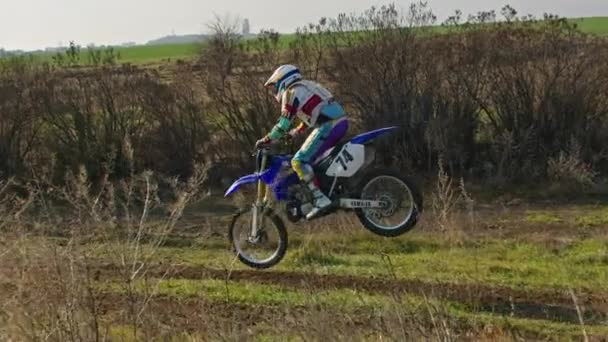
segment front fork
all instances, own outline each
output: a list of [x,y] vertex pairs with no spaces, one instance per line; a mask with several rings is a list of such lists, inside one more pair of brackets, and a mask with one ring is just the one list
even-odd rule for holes
[[[253,213],[251,229],[250,236],[251,239],[257,239],[259,232],[263,226],[264,215],[264,211],[270,204],[270,187],[263,182],[260,178],[257,183],[257,193],[255,202],[253,206]],[[267,161],[268,157],[264,150],[262,156],[261,161],[257,172],[259,173],[266,168]]]

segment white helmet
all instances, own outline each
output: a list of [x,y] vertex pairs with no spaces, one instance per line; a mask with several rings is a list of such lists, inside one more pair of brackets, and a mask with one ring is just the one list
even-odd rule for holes
[[302,79],[302,75],[297,67],[293,65],[283,65],[278,68],[275,71],[272,75],[266,82],[264,85],[266,87],[274,87],[276,94],[276,98],[278,102],[281,102],[284,93],[286,89],[294,83]]

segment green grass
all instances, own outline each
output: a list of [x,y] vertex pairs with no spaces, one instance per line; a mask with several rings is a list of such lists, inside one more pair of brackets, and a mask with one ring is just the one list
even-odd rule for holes
[[124,62],[139,63],[145,63],[170,59],[174,61],[180,59],[188,59],[197,55],[202,47],[201,44],[190,43],[192,44],[153,45],[155,46],[139,46],[124,48],[118,48],[117,51],[121,57],[120,61]]
[[[399,279],[458,284],[471,284],[482,283],[488,286],[498,286],[520,289],[524,288],[540,290],[573,288],[600,293],[608,292],[608,241],[601,238],[565,242],[557,246],[539,242],[511,240],[493,240],[452,246],[448,242],[429,237],[406,238],[386,240],[362,234],[367,240],[355,236],[347,237],[342,242],[334,237],[321,236],[307,247],[299,246],[297,234],[294,238],[286,257],[275,269],[282,271],[311,272],[321,274],[351,275],[365,277],[389,277],[394,272]],[[205,248],[204,244],[185,248],[163,247],[155,254],[155,260],[165,263],[169,260],[175,264],[201,266],[217,269],[248,269],[236,260],[227,243],[214,240],[209,242],[212,248]]]
[[[361,254],[335,255],[332,264],[322,263],[311,265],[311,269],[320,273],[345,274],[365,276],[385,276],[394,271],[401,279],[411,279],[449,283],[483,283],[490,286],[503,286],[515,288],[545,289],[549,288],[566,289],[570,287],[602,292],[608,289],[608,276],[606,260],[608,255],[608,242],[593,239],[575,243],[558,252],[540,245],[525,242],[509,241],[502,242],[498,241],[474,247],[448,247],[435,251],[424,251],[408,254],[387,254],[394,268],[392,271],[380,255]],[[301,257],[297,254],[286,259],[284,267],[293,269],[302,264]],[[305,255],[305,260],[311,260],[310,255]]]
[[608,35],[608,17],[589,17],[587,18],[571,19],[571,21],[577,24],[579,29],[584,32],[603,36]]
[[[118,63],[145,64],[157,62],[183,60],[190,59],[196,56],[200,51],[202,44],[190,43],[187,44],[145,45],[139,46],[114,48],[114,52],[119,56]],[[34,55],[34,59],[44,62],[51,62],[56,53],[40,53]],[[89,63],[88,58],[88,50],[82,47],[80,54],[80,63],[85,65]]]
[[[233,303],[239,311],[261,306],[273,308],[268,312],[290,312],[308,319],[310,309],[342,317],[388,317],[392,314],[403,313],[403,317],[416,317],[425,326],[429,325],[429,305],[439,309],[454,326],[465,331],[479,332],[486,328],[503,332],[514,332],[522,336],[566,340],[578,340],[581,334],[580,326],[570,317],[564,322],[552,316],[545,319],[526,319],[520,311],[511,316],[500,308],[495,310],[475,302],[475,297],[437,296],[429,285],[430,300],[408,293],[394,293],[383,288],[360,291],[353,286],[315,286],[313,274],[344,275],[381,279],[397,279],[441,283],[443,289],[468,291],[449,284],[462,284],[490,288],[507,287],[518,291],[529,290],[531,296],[537,293],[541,302],[546,291],[557,290],[565,294],[570,287],[584,298],[601,298],[608,293],[608,236],[593,229],[579,229],[586,225],[604,225],[608,215],[608,208],[596,205],[570,205],[557,208],[543,207],[537,210],[521,210],[500,215],[493,211],[491,216],[478,218],[489,221],[509,219],[509,226],[519,233],[514,239],[500,239],[489,230],[483,238],[469,237],[459,243],[450,241],[437,231],[425,231],[428,226],[424,221],[416,231],[401,237],[389,239],[377,237],[362,229],[352,229],[357,223],[344,215],[308,230],[299,225],[290,227],[290,247],[286,259],[274,269],[259,273],[278,271],[299,273],[290,275],[297,280],[300,276],[303,284],[293,282],[269,284],[241,277],[239,281],[206,278],[201,271],[200,279],[169,278],[137,281],[135,291],[144,294],[153,293],[176,304],[219,306]],[[161,263],[160,268],[172,269],[171,265],[202,266],[219,270],[248,269],[236,260],[224,236],[194,235],[174,236],[154,254],[152,263]],[[87,255],[97,262],[118,264],[120,260],[120,246],[116,240],[101,240],[86,245]],[[126,288],[123,278],[102,276],[95,284],[103,292],[123,294]],[[256,327],[260,340],[285,340],[288,336],[279,335],[284,332],[272,322],[264,321]],[[590,314],[585,330],[592,336],[607,336],[608,328]],[[117,340],[133,340],[129,328],[115,325],[111,333]],[[33,245],[65,243],[67,239],[27,238]],[[145,255],[153,250],[145,244],[138,252]],[[179,335],[174,340],[187,340],[197,336]],[[106,319],[117,318],[117,312],[108,312]],[[186,277],[198,278],[195,272],[185,272]],[[567,234],[558,237],[551,229]],[[218,219],[214,227],[225,224]],[[574,234],[566,229],[572,226]],[[529,232],[520,228],[531,228]]]
[[[202,44],[188,43],[190,44],[174,44],[147,46],[123,47],[115,48],[121,57],[119,61],[123,63],[144,64],[180,60],[178,59],[186,60],[196,57],[202,47]],[[577,24],[581,31],[602,36],[608,35],[608,17],[591,17],[587,18],[570,19]],[[296,34],[286,34],[281,36],[279,44],[282,48],[287,48],[296,38]],[[42,53],[35,56],[42,61],[51,61],[54,54],[48,53]],[[82,63],[87,65],[87,54],[85,48],[81,54]],[[438,27],[439,32],[444,28]]]
[[585,205],[580,206],[573,206],[569,208],[564,208],[558,212],[554,212],[542,210],[531,210],[526,213],[525,221],[529,223],[541,225],[544,224],[564,224],[569,225],[573,228],[582,228],[608,226],[608,206],[602,205]]
[[[324,308],[349,314],[362,311],[392,313],[399,311],[403,314],[408,314],[423,319],[428,315],[428,305],[444,310],[448,315],[460,325],[478,326],[482,324],[528,333],[532,333],[538,336],[559,336],[568,339],[580,336],[580,328],[573,324],[542,320],[515,318],[491,314],[468,311],[467,307],[459,303],[422,298],[417,296],[409,295],[394,297],[389,294],[369,294],[347,289],[326,290],[313,292],[293,289],[272,285],[263,285],[245,282],[228,282],[204,279],[198,280],[168,279],[158,281],[157,294],[172,297],[178,300],[189,299],[203,299],[209,302],[226,302],[251,305]],[[600,326],[586,326],[587,332],[596,336],[601,336],[608,333],[608,328]],[[109,284],[109,288],[119,292],[120,284]],[[144,284],[140,283],[137,287],[139,292],[146,293]]]
[[555,223],[560,223],[564,221],[554,213],[542,212],[529,212],[526,218],[526,222],[539,224],[548,223],[548,224]]
[[343,310],[353,310],[359,308],[365,308],[370,309],[382,307],[388,304],[388,298],[378,294],[365,294],[354,290],[344,289],[339,290],[319,291],[313,293],[291,289],[275,285],[260,284],[245,282],[226,282],[222,280],[211,280],[205,279],[199,280],[169,279],[160,281],[158,288],[158,294],[182,298],[203,298],[210,301],[227,301],[234,303],[257,305],[279,305],[300,306],[316,304],[339,308]]
[[583,214],[579,214],[575,219],[575,221],[578,225],[586,227],[590,227],[603,226],[608,225],[608,207],[601,207],[590,211]]
[[[196,56],[200,50],[201,46],[197,44],[179,44],[177,45],[141,46],[118,49],[122,57],[122,62],[142,63],[146,63],[170,59],[174,60],[179,59],[188,59]],[[592,17],[588,18],[572,19],[583,32],[600,35],[608,35],[608,17]],[[283,48],[287,48],[290,44],[296,40],[296,34],[285,34],[280,37],[279,45]]]

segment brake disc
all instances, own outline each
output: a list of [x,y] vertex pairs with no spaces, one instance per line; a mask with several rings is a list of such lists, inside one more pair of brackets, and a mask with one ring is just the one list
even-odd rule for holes
[[384,217],[389,217],[393,215],[395,213],[397,206],[394,199],[392,198],[394,197],[389,194],[382,194],[379,198],[378,200],[382,202],[387,204],[387,208],[378,209],[377,211]]

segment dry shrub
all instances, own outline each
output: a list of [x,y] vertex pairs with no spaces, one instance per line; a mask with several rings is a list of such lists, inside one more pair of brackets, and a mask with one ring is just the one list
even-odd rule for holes
[[[195,65],[187,63],[162,68],[162,73],[130,66],[116,66],[111,61],[86,68],[75,67],[67,53],[68,62],[50,66],[22,58],[0,59],[0,173],[27,178],[44,169],[54,169],[57,183],[68,168],[74,173],[81,164],[86,166],[89,179],[101,180],[107,172],[114,180],[127,176],[133,167],[138,173],[149,168],[161,173],[189,178],[196,163],[222,161],[241,167],[250,166],[243,158],[256,140],[276,122],[279,109],[270,93],[261,84],[280,63],[299,63],[308,77],[326,83],[344,104],[353,123],[353,132],[397,124],[402,131],[380,142],[379,162],[394,163],[433,175],[440,154],[451,174],[483,176],[503,182],[538,180],[546,176],[549,159],[564,150],[563,142],[573,138],[580,144],[580,160],[603,172],[608,165],[605,143],[607,136],[608,90],[607,40],[581,33],[566,20],[547,16],[542,22],[519,16],[510,6],[503,9],[504,21],[497,21],[495,12],[481,12],[462,24],[461,13],[449,19],[440,35],[430,26],[436,19],[425,3],[416,3],[404,12],[393,6],[373,8],[360,15],[341,15],[334,19],[324,19],[299,31],[288,50],[284,49],[276,32],[264,32],[252,40],[242,40],[234,23],[219,20],[210,26],[215,33]],[[121,154],[127,143],[135,150],[132,164]]]
[[479,103],[487,118],[485,127],[493,136],[506,139],[496,139],[489,157],[497,168],[497,174],[511,180],[537,178],[545,175],[548,158],[563,149],[563,143],[573,138],[580,142],[582,155],[585,159],[591,161],[593,156],[601,151],[606,138],[605,127],[607,108],[605,96],[608,72],[603,61],[607,51],[605,42],[580,33],[564,19],[546,18],[545,22],[520,22],[516,24],[497,24],[493,30],[471,33],[471,37],[483,52],[476,61],[483,71],[486,85],[479,95]]
[[[62,183],[66,171],[77,172],[81,164],[85,166],[88,179],[97,183],[107,175],[114,180],[129,176],[134,171],[139,173],[146,169],[172,176],[180,176],[185,180],[194,173],[194,165],[205,161],[205,156],[210,153],[211,132],[202,101],[202,92],[192,74],[192,66],[184,65],[177,69],[173,82],[164,82],[159,73],[127,65],[120,66],[104,65],[88,69],[50,66],[23,57],[0,61],[0,151],[2,162],[0,170],[5,176],[15,175],[22,179],[31,178],[40,173],[54,173],[53,182]],[[129,149],[133,150],[132,158],[124,154]]]
[[229,156],[242,158],[252,147],[257,140],[267,133],[278,119],[279,107],[271,93],[263,87],[264,82],[280,62],[279,35],[272,32],[265,32],[253,41],[243,42],[233,27],[220,20],[213,25],[214,34],[207,48],[201,52],[200,61],[202,68],[202,80],[208,102],[208,111],[212,113],[210,118],[222,135],[217,135],[214,145],[221,157]]
[[438,155],[442,153],[451,170],[468,168],[475,158],[474,137],[479,109],[465,85],[452,70],[459,64],[452,51],[454,39],[433,34],[425,26],[432,24],[436,18],[424,3],[415,3],[404,13],[399,11],[395,5],[373,8],[361,15],[342,15],[335,19],[325,19],[300,31],[294,45],[293,57],[302,62],[313,77],[326,81],[334,87],[339,100],[344,102],[353,121],[362,129],[374,129],[382,126],[397,125],[402,129],[398,135],[384,142],[381,155],[386,163],[394,162],[431,171]]
[[452,179],[444,169],[443,161],[440,157],[438,167],[439,170],[437,175],[436,188],[432,200],[433,208],[438,228],[452,240],[457,237],[458,227],[455,221],[454,212],[456,208],[458,197],[453,185]]
[[42,124],[35,104],[35,95],[32,91],[48,72],[45,67],[35,64],[25,58],[0,58],[0,176],[5,178],[24,174],[27,170],[27,159],[38,150],[40,140]]
[[573,141],[567,151],[561,151],[557,157],[550,158],[548,161],[547,173],[552,181],[568,188],[581,190],[592,186],[595,184],[595,180],[598,174],[593,169],[591,165],[583,161],[582,160],[580,154],[580,145]]
[[[464,179],[462,177],[458,184],[454,184],[454,180],[445,169],[441,156],[438,163],[438,171],[435,190],[432,194],[433,216],[439,230],[445,234],[450,242],[455,243],[461,243],[465,237],[465,225],[469,230],[474,229],[477,222],[477,217],[475,211],[475,201],[467,190]],[[462,216],[466,213],[466,221]]]
[[342,15],[335,19],[322,19],[319,23],[300,30],[292,47],[292,58],[302,63],[311,75],[331,84],[359,127],[369,129],[392,125],[400,125],[402,134],[386,141],[381,153],[385,162],[397,162],[429,172],[434,170],[440,154],[451,173],[482,175],[504,182],[527,181],[546,176],[548,158],[563,149],[563,142],[574,137],[581,143],[581,159],[599,166],[607,163],[602,142],[606,140],[608,66],[604,62],[608,53],[607,41],[580,32],[566,20],[547,15],[541,22],[528,17],[519,17],[514,9],[506,5],[501,12],[506,21],[498,21],[494,12],[481,12],[462,23],[460,12],[444,25],[445,34],[432,33],[424,26],[433,22],[434,16],[422,2],[403,13],[393,6],[373,8],[361,15]]
[[[13,241],[12,254],[3,257],[2,263],[7,266],[8,281],[13,288],[0,311],[0,321],[5,328],[0,330],[0,336],[6,336],[9,340],[94,341],[107,340],[111,335],[110,327],[121,325],[135,338],[148,340],[156,336],[160,328],[155,318],[148,313],[148,309],[155,297],[159,280],[150,278],[151,259],[176,225],[187,203],[195,196],[204,178],[205,170],[198,170],[187,184],[174,183],[175,200],[170,203],[159,202],[157,182],[151,173],[133,175],[127,180],[116,182],[104,181],[97,192],[87,178],[84,168],[77,174],[66,177],[67,183],[64,188],[56,188],[41,180],[29,192],[37,196],[33,206],[34,222],[20,221],[13,225],[10,233],[17,238]],[[54,225],[62,226],[60,242],[29,237],[33,233],[48,234]],[[118,286],[111,291],[97,282],[109,271],[108,279],[115,279]],[[102,255],[107,265],[98,263]],[[108,310],[116,313],[108,320]]]
[[142,110],[145,114],[146,133],[142,138],[139,153],[140,167],[173,176],[178,176],[185,180],[193,175],[197,164],[208,162],[212,157],[214,152],[211,148],[213,128],[205,110],[203,99],[203,91],[199,86],[191,65],[181,65],[177,70],[174,78],[170,84],[158,82],[149,82],[146,88],[141,91]]

